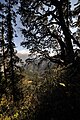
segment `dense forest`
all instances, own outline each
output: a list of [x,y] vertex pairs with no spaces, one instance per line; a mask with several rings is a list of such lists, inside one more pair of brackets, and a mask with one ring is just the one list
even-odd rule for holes
[[[80,0],[77,0],[74,5],[73,0],[14,0],[0,0],[0,120],[61,120],[79,120],[80,114]],[[25,63],[23,63],[22,59],[18,56],[15,43],[15,39],[20,36],[16,33],[17,20],[20,16],[20,21],[22,25],[19,28],[24,38],[20,44],[22,46],[28,50],[29,50],[29,54],[26,58]]]

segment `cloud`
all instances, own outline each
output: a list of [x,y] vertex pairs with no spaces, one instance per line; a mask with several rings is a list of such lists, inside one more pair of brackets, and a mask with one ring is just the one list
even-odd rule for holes
[[18,57],[22,59],[24,62],[25,60],[28,56],[29,55],[29,51],[27,50],[21,50],[17,52]]

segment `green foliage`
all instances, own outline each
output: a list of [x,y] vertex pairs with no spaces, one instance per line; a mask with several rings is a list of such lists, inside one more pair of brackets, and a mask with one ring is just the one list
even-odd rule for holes
[[[75,57],[73,43],[72,41],[74,41],[74,45],[75,43],[79,48],[80,46],[78,37],[77,39],[76,39],[71,32],[70,28],[72,28],[74,23],[72,19],[73,17],[73,15],[71,9],[71,1],[69,0],[64,0],[66,1],[60,0],[52,0],[54,1],[45,0],[41,1],[43,0],[38,1],[36,0],[33,1],[33,0],[28,1],[20,0],[20,7],[19,12],[21,16],[21,20],[24,27],[21,31],[22,31],[22,33],[26,39],[21,44],[22,46],[27,48],[28,49],[29,49],[32,54],[35,53],[33,54],[39,53],[39,57],[41,55],[45,57],[51,61],[56,62],[54,63],[65,64],[71,63],[73,62]],[[51,51],[54,53],[52,57],[50,55]],[[57,56],[54,55],[56,54]],[[77,50],[77,47],[76,48]]]
[[[6,119],[13,120],[48,120],[52,119],[56,120],[57,119],[66,120],[71,119],[69,120],[74,120],[78,118],[79,117],[80,101],[80,64],[80,60],[77,60],[74,64],[70,64],[65,67],[54,65],[54,67],[50,70],[47,69],[43,75],[41,76],[38,74],[33,74],[27,71],[28,72],[23,72],[23,74],[25,77],[21,79],[21,84],[23,95],[23,100],[21,100],[18,102],[14,103],[13,100],[13,96],[11,96],[7,99],[5,95],[4,94],[0,100],[0,118],[6,120]],[[77,65],[76,63],[77,61]]]
[[7,120],[14,120],[14,119],[18,120],[18,115],[19,117],[18,110],[16,109],[19,109],[15,106],[14,105],[13,101],[12,96],[7,100],[6,96],[3,94],[2,98],[0,100],[0,120],[4,120],[2,119]]

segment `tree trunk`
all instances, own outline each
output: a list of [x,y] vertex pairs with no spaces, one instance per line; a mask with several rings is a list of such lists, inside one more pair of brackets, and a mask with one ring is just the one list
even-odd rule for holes
[[65,56],[66,56],[65,61],[66,64],[71,63],[74,61],[74,53],[72,44],[71,39],[71,35],[69,29],[66,25],[63,15],[62,9],[61,5],[58,6],[59,18],[60,24],[63,31],[64,37],[65,35],[65,41],[64,39],[66,47],[65,48],[66,51],[64,52],[66,53]]

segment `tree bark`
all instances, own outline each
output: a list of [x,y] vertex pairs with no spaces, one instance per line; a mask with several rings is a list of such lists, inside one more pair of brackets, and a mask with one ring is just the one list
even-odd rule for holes
[[71,39],[71,35],[69,29],[66,25],[63,15],[62,9],[61,5],[58,6],[59,18],[60,24],[63,31],[64,37],[65,35],[65,41],[64,39],[66,47],[65,48],[66,52],[65,50],[66,54],[65,56],[66,56],[65,62],[67,63],[65,64],[72,63],[74,60],[74,54],[73,47]]

